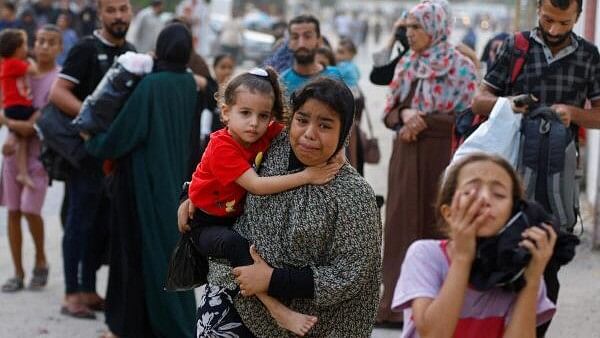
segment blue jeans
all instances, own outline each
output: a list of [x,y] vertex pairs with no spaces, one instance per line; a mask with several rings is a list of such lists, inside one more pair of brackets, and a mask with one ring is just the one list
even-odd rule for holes
[[102,206],[104,191],[104,178],[99,161],[95,160],[79,170],[73,169],[66,185],[69,197],[69,201],[62,245],[66,293],[68,294],[80,292],[96,292],[96,270],[100,267],[103,251],[98,248],[106,245],[106,236],[95,228],[99,226],[107,227],[107,222],[99,222],[98,216],[108,219],[108,215]]

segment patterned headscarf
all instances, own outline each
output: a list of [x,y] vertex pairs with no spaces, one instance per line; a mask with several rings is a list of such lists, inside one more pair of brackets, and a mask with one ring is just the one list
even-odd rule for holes
[[412,50],[408,56],[404,56],[397,64],[393,80],[390,84],[390,94],[387,101],[385,112],[387,114],[394,110],[401,102],[405,101],[410,92],[412,83],[417,80],[415,91],[409,106],[428,114],[433,113],[448,113],[456,111],[461,111],[469,107],[476,88],[476,72],[473,63],[455,50],[448,40],[451,31],[452,19],[448,3],[443,0],[425,0],[413,8],[409,14],[415,18],[432,39],[431,46],[426,50],[418,53]]

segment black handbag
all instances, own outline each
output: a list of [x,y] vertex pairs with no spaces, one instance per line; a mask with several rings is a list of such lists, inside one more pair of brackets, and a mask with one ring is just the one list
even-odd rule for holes
[[50,103],[43,108],[40,116],[35,124],[35,128],[44,146],[48,148],[57,154],[69,163],[73,167],[79,169],[81,162],[87,155],[84,145],[84,141],[80,136],[78,132],[71,123],[72,118],[60,111],[54,104]]
[[186,233],[182,234],[172,253],[169,264],[165,284],[165,291],[185,291],[193,289],[207,283],[208,267],[208,263],[207,259],[198,253],[194,247],[190,231]]

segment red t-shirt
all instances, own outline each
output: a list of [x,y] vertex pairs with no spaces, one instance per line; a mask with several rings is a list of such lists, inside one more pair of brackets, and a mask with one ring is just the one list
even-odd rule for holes
[[20,105],[25,106],[32,106],[32,100],[29,85],[26,76],[29,65],[26,61],[15,58],[5,58],[0,63],[0,86],[2,90],[3,104],[4,108]]
[[259,166],[262,159],[263,152],[267,150],[271,142],[283,129],[283,125],[276,122],[271,122],[264,136],[246,148],[233,139],[226,128],[217,131],[211,134],[210,141],[193,175],[188,194],[191,201],[195,206],[208,214],[215,216],[225,216],[229,217],[241,214],[246,194],[246,190],[234,182],[255,164]]

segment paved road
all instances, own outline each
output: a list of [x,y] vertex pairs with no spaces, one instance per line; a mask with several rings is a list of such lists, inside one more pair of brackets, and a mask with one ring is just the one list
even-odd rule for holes
[[[62,271],[61,244],[62,231],[58,219],[58,212],[63,190],[62,184],[56,183],[49,191],[43,212],[46,222],[46,249],[51,268],[49,285],[43,292],[32,292],[26,291],[10,295],[0,293],[0,337],[96,337],[104,330],[103,315],[94,321],[73,319],[59,315],[59,306],[64,288]],[[600,252],[591,252],[588,227],[583,236],[583,242],[574,261],[561,271],[560,279],[563,284],[559,304],[559,310],[547,336],[551,338],[578,337],[600,337]],[[366,165],[366,177],[378,194],[386,195],[387,166],[393,134],[384,128],[378,117],[383,108],[383,100],[387,89],[371,85],[367,80],[370,61],[367,54],[357,56],[363,73],[361,85],[366,94],[369,109],[374,122],[375,132],[379,137],[383,161],[378,165]],[[5,232],[6,228],[6,212],[0,208],[0,283],[13,274]],[[24,240],[24,261],[27,271],[31,271],[33,262],[33,247],[25,229]],[[372,333],[374,338],[400,337],[400,331],[377,329]],[[98,275],[98,290],[102,292],[106,289],[107,269],[102,268]],[[0,141],[5,136],[0,132]]]

